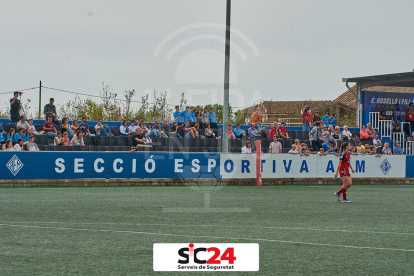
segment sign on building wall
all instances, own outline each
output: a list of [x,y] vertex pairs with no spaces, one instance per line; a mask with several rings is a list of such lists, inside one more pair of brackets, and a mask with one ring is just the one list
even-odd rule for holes
[[386,119],[391,119],[393,113],[397,113],[398,116],[401,116],[402,119],[405,120],[405,114],[407,109],[410,102],[414,102],[414,94],[406,93],[399,93],[381,92],[365,91],[365,111],[373,112],[377,112],[386,111]]

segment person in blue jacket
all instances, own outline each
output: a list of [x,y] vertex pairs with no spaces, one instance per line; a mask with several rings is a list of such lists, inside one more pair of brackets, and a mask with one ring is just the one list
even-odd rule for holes
[[177,106],[179,105],[175,106],[175,110],[176,110],[173,115],[174,117],[174,122],[177,122],[177,125],[181,125],[183,124],[183,120],[182,115],[183,112],[179,111],[179,106]]
[[212,129],[216,129],[218,128],[217,123],[217,117],[213,107],[210,107],[209,118],[210,116],[210,125]]
[[329,126],[331,123],[332,118],[330,117],[330,113],[328,112],[327,111],[325,116],[323,116],[322,121],[322,122],[326,127],[330,127]]

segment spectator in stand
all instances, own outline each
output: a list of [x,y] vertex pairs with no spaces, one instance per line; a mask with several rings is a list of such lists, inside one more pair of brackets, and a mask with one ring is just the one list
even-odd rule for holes
[[216,129],[218,128],[217,123],[217,117],[213,107],[210,107],[209,117],[210,125],[212,129]]
[[318,126],[315,126],[309,133],[309,140],[312,147],[314,151],[318,151],[322,146],[322,124]]
[[181,115],[183,119],[183,123],[186,124],[184,123],[188,121],[189,123],[191,120],[191,115],[190,106],[186,106],[184,111],[183,111]]
[[401,126],[401,121],[398,115],[396,114],[398,113],[393,113],[392,119],[392,123],[393,129],[394,131],[397,126]]
[[0,133],[3,133],[4,131],[3,126],[2,128],[2,123],[0,123]]
[[371,151],[371,155],[375,155],[375,157],[381,157],[381,153],[378,152],[377,148],[373,148],[372,153]]
[[31,130],[27,129],[26,130],[23,136],[23,139],[25,143],[25,146],[30,140],[30,134],[31,136],[30,131]]
[[82,122],[79,126],[80,130],[85,133],[84,134],[84,135],[88,135],[91,136],[91,135],[88,124],[87,123],[87,119],[86,117],[82,117]]
[[21,108],[21,104],[19,98],[18,100],[19,94],[20,93],[16,91],[15,93],[14,91],[14,96],[11,100],[10,98],[10,124],[18,122],[20,118],[19,113]]
[[242,149],[242,153],[252,153],[251,146],[251,145],[250,141],[246,141],[244,147]]
[[153,131],[154,130],[155,130],[159,132],[161,136],[161,137],[166,138],[168,138],[168,135],[164,132],[163,131],[161,125],[160,126],[159,121],[156,120],[154,123]]
[[142,128],[138,128],[137,127],[136,132],[133,136],[133,145],[134,145],[129,152],[139,151],[138,150],[138,146],[145,146],[144,143],[146,140],[143,135],[142,132]]
[[29,132],[32,136],[33,133],[33,135],[37,135],[44,134],[44,131],[38,132],[36,130],[35,126],[33,124],[33,119],[29,119]]
[[184,137],[187,138],[196,138],[198,137],[198,133],[195,126],[196,126],[196,122],[191,122],[191,125],[187,133]]
[[12,146],[12,141],[8,139],[7,139],[5,143],[2,147],[2,151],[14,151],[13,144]]
[[62,141],[63,145],[70,146],[71,146],[68,136],[68,132],[64,132],[63,135]]
[[62,134],[60,131],[58,131],[56,137],[54,139],[54,144],[55,146],[58,145],[62,146],[63,145],[63,141]]
[[74,135],[71,141],[72,146],[82,146],[86,145],[84,143],[83,137],[84,133],[82,130],[78,130]]
[[186,136],[191,128],[190,125],[190,124],[187,120],[184,124],[183,131],[183,137],[187,137]]
[[370,140],[369,134],[368,134],[364,125],[361,126],[360,135],[360,139],[366,141],[366,140]]
[[107,127],[109,126],[105,124],[104,126],[102,123],[102,119],[98,119],[97,124],[94,128],[97,136],[114,136],[111,131],[110,127]]
[[242,138],[243,136],[243,132],[240,128],[240,124],[236,124],[236,127],[233,131],[234,134],[236,138]]
[[183,120],[182,113],[184,112],[179,111],[180,106],[179,108],[178,104],[176,107],[175,105],[175,110],[176,110],[173,115],[174,119],[174,122],[178,122],[177,123],[178,126],[183,124]]
[[50,98],[50,99],[49,103],[44,106],[44,112],[45,118],[47,121],[49,117],[52,116],[52,123],[56,117],[57,119],[56,111],[56,107],[54,105],[54,98]]
[[401,126],[400,125],[396,125],[392,130],[392,133],[401,133],[402,131],[401,130]]
[[127,120],[124,120],[123,119],[122,124],[120,127],[120,134],[123,136],[127,137],[129,135],[128,124]]
[[335,119],[335,115],[336,114],[332,113],[331,120],[331,124],[335,129],[336,125],[337,120]]
[[48,136],[53,138],[56,137],[56,133],[57,131],[54,124],[53,125],[52,119],[53,121],[53,116],[49,116],[47,121],[43,124],[43,131],[45,131],[45,134]]
[[270,143],[269,149],[269,153],[273,153],[275,154],[282,153],[282,147],[281,143],[277,140],[277,136],[275,134],[273,137],[273,142]]
[[213,131],[210,127],[210,125],[211,124],[207,123],[205,129],[205,137],[208,138],[215,138],[215,135]]
[[292,144],[291,151],[290,149],[288,153],[291,154],[297,155],[299,152],[300,151],[296,150],[296,145],[294,144]]
[[16,144],[18,142],[17,139],[16,135],[15,134],[15,130],[14,128],[10,128],[6,138],[6,140],[11,140],[13,144]]
[[[308,156],[309,156],[310,152],[311,153],[309,149],[308,149],[306,144],[302,144],[302,148],[300,152],[299,151],[300,156],[305,156],[303,155]],[[314,151],[317,152],[317,151],[318,150]]]
[[306,102],[304,105],[304,107],[301,111],[302,119],[302,131],[309,131],[311,130],[312,114],[312,110],[308,105]]
[[13,148],[14,148],[14,151],[23,151],[24,142],[22,138],[19,138],[18,141],[19,142],[15,144]]
[[327,133],[331,133],[330,132],[328,129],[328,127],[327,127],[324,125],[323,124],[322,131],[322,137],[325,137]]
[[406,121],[410,123],[411,131],[414,131],[414,108],[413,103],[410,103],[408,108],[406,112]]
[[255,124],[253,123],[251,123],[251,125],[249,129],[248,130],[248,136],[249,138],[256,137],[257,135],[257,129],[255,128]]
[[25,142],[26,133],[28,130],[29,129],[24,130],[23,128],[20,128],[18,132],[18,133],[15,134],[15,137],[18,141],[18,139],[22,139],[24,143],[24,145],[27,144],[29,139],[27,139],[27,137]]
[[365,151],[365,146],[363,145],[362,144],[360,140],[358,141],[357,142],[357,150],[358,154],[363,148]]
[[326,115],[322,118],[322,122],[326,127],[330,127],[328,126],[331,125],[331,120],[330,113],[328,112],[326,112]]
[[332,138],[328,132],[327,135],[323,138],[324,142],[322,145],[323,148],[326,149],[328,148],[330,143],[334,144],[336,149],[337,145],[337,142],[333,137]]
[[182,138],[182,137],[178,132],[179,126],[178,128],[178,123],[176,122],[174,122],[171,127],[171,129],[169,133],[170,137],[175,137]]
[[72,129],[71,128],[71,127],[68,122],[68,118],[64,117],[64,119],[63,117],[61,123],[62,133],[63,133],[67,132],[69,136],[70,134],[72,137],[74,133]]
[[138,126],[138,127],[142,129],[142,131],[147,130],[149,129],[145,126],[145,122],[146,121],[143,120],[139,121]]
[[136,130],[138,127],[139,126],[135,125],[136,121],[135,120],[131,120],[130,124],[131,122],[131,124],[128,128],[128,132],[129,136],[130,136],[134,135]]
[[168,138],[170,135],[170,128],[168,119],[164,119],[163,124],[161,127],[161,131],[165,133],[167,136]]
[[334,133],[333,138],[336,139],[341,139],[341,134],[339,126],[335,126],[334,131]]
[[390,149],[389,144],[387,141],[384,145],[384,148],[382,150],[382,155],[391,155],[393,154],[391,148]]
[[301,149],[301,145],[299,139],[295,139],[294,144],[296,148],[297,151],[299,152]]
[[192,106],[191,105],[189,112],[187,114],[187,118],[190,123],[190,126],[193,121],[195,123],[195,127],[198,128],[199,128],[199,126],[197,122],[196,116],[194,111],[194,107]]
[[235,139],[236,137],[234,133],[233,134],[232,126],[230,123],[228,126],[228,139]]
[[30,137],[30,142],[26,145],[26,149],[29,151],[39,151],[39,149],[37,145],[36,144],[35,142],[34,144],[35,137],[36,136],[32,135]]
[[147,125],[148,131],[150,137],[161,137],[161,134],[158,129],[154,128],[153,129],[152,123],[148,123]]
[[202,113],[201,108],[202,107],[198,106],[197,105],[195,115],[197,123],[199,127],[199,129],[203,129],[204,128],[203,121],[203,117]]
[[210,116],[208,111],[208,107],[206,106],[205,105],[204,110],[201,114],[202,118],[203,128],[205,128],[207,124],[211,123],[210,122]]
[[285,121],[284,123],[283,121],[278,129],[278,132],[281,138],[288,139],[289,139],[288,131],[287,130]]
[[316,111],[313,119],[314,126],[319,126],[322,122],[321,118],[319,117],[319,113],[317,112]]
[[326,153],[329,154],[335,154],[335,147],[332,145],[331,145]]
[[383,145],[382,141],[379,139],[379,135],[377,134],[375,134],[375,138],[373,139],[373,143],[374,147],[378,150],[376,151],[381,154],[382,149]]
[[317,152],[317,155],[323,156],[321,155],[326,155],[329,153],[325,152],[326,151],[322,148],[319,148],[321,149]]
[[278,129],[278,124],[276,121],[269,129],[269,137],[279,136]]
[[374,139],[375,137],[376,132],[372,127],[371,123],[368,123],[367,125],[366,132],[368,133],[369,137],[369,138]]
[[74,135],[75,132],[76,134],[76,131],[80,129],[78,123],[79,122],[75,119],[76,120],[73,120],[71,127],[71,129],[73,133],[72,135]]
[[26,122],[26,118],[23,114],[20,118],[20,120],[17,124],[17,129],[20,129],[21,128],[25,130],[29,128],[29,124]]
[[144,140],[144,145],[149,146],[155,147],[155,145],[153,144],[151,139],[149,135],[149,131],[148,130],[144,130],[143,134],[145,141]]
[[256,109],[256,111],[252,113],[251,118],[251,123],[255,125],[256,130],[260,131],[262,127],[261,124],[262,116],[263,116],[260,110],[259,105]]
[[344,129],[342,133],[342,140],[346,141],[351,140],[352,136],[352,133],[348,130],[348,126],[346,125],[345,124]]
[[405,154],[403,150],[400,146],[400,142],[396,142],[396,145],[393,150],[393,154],[396,155],[401,155]]

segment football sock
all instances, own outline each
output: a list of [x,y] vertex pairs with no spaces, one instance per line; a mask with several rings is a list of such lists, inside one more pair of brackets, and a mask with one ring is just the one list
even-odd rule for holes
[[343,188],[342,188],[337,192],[338,194],[339,195],[343,192]]
[[346,192],[347,188],[342,188],[343,193],[342,191],[343,195],[343,200],[346,200]]

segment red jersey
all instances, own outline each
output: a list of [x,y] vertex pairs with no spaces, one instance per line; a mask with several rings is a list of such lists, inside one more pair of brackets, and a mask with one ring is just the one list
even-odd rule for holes
[[408,107],[406,114],[406,121],[414,121],[414,110],[409,108]]
[[280,126],[278,129],[278,131],[280,135],[281,136],[282,136],[286,137],[288,132],[286,127],[284,127]]
[[339,159],[341,160],[341,164],[339,170],[340,176],[350,176],[349,172],[350,162],[351,153],[349,152],[345,152],[345,151],[340,154]]

